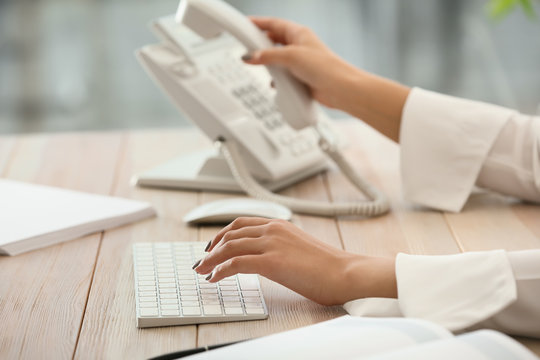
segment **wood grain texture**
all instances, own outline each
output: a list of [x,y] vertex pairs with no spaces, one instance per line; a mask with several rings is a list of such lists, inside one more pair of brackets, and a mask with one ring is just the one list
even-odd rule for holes
[[538,231],[534,215],[536,213],[536,219],[540,219],[540,208],[521,210],[521,219],[513,209],[513,207],[522,207],[517,201],[495,194],[483,193],[473,195],[460,213],[449,213],[445,216],[457,240],[465,251],[475,251],[496,249],[514,250],[540,248],[540,237],[532,231]]
[[[79,239],[12,257],[0,257],[0,329],[0,352],[2,358],[72,358],[86,302],[100,238],[100,233]],[[6,176],[12,179],[96,193],[107,193],[111,190],[119,147],[118,137],[104,134],[74,135],[32,136],[21,137]],[[102,154],[107,154],[100,162],[94,160]]]

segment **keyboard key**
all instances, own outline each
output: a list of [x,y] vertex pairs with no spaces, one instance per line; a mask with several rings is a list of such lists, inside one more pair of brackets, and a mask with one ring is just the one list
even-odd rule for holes
[[139,304],[140,308],[157,308],[157,303],[154,301],[150,302],[143,302]]
[[141,308],[140,311],[140,315],[143,317],[158,316],[158,309],[156,308]]
[[202,288],[200,291],[201,294],[216,294],[218,293],[217,289],[208,289]]
[[260,297],[259,292],[260,291],[251,291],[245,290],[247,291],[242,291],[242,295],[244,298],[251,297]]
[[220,303],[220,302],[218,298],[214,299],[202,299],[202,303],[205,305],[221,304]]
[[239,315],[243,314],[243,311],[241,307],[225,307],[225,313],[228,315]]
[[240,301],[240,300],[239,296],[222,296],[224,302],[229,302]]
[[238,297],[239,294],[238,291],[226,291],[222,290],[221,293],[222,296],[233,296]]
[[240,301],[229,301],[227,302],[225,301],[223,302],[224,306],[229,307],[241,307],[241,303],[242,304]]
[[197,301],[182,301],[181,304],[184,307],[199,307],[200,305],[201,304]]
[[177,293],[176,288],[160,288],[159,291],[160,294],[167,293]]
[[248,304],[249,303],[260,303],[260,298],[258,297],[247,297],[243,298],[244,303]]
[[163,293],[165,294],[161,294],[160,297],[162,299],[175,299],[177,298],[177,294],[173,293]]
[[254,308],[261,307],[261,308],[263,307],[261,302],[245,302],[244,305],[247,309],[248,307],[250,308]]
[[181,288],[180,292],[181,296],[198,296],[198,292],[195,290],[182,290]]
[[161,313],[162,316],[179,316],[180,314],[179,310],[162,310]]
[[246,314],[251,315],[260,314],[264,314],[265,312],[263,308],[262,307],[260,308],[246,308]]
[[258,280],[256,277],[250,276],[246,276],[246,274],[238,274],[238,279],[240,286],[241,291],[248,290],[258,290],[259,288],[258,284]]
[[159,283],[159,287],[160,289],[169,288],[175,288],[176,290],[176,283],[174,282],[161,282]]
[[178,299],[160,299],[160,303],[163,304],[177,304],[179,303]]
[[187,316],[194,316],[199,315],[201,314],[200,309],[199,307],[183,307],[182,310],[183,314]]
[[202,289],[217,289],[217,285],[216,284],[206,283],[199,283],[199,287]]
[[222,292],[224,291],[237,291],[238,289],[239,288],[235,285],[220,285],[220,290],[221,288]]
[[205,305],[204,307],[203,305],[204,314],[207,315],[220,315],[222,314],[222,310],[220,305]]

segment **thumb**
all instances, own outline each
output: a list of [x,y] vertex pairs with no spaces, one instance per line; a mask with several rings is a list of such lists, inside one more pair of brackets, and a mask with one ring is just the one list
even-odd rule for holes
[[263,50],[258,50],[247,54],[242,57],[243,61],[250,64],[265,65],[278,65],[286,67],[292,67],[296,61],[295,52],[296,49],[292,46],[288,45],[290,46],[275,47]]

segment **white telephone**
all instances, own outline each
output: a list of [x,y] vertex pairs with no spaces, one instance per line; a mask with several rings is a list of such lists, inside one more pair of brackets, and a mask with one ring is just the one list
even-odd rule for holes
[[[352,215],[376,216],[387,212],[389,207],[385,196],[361,179],[343,158],[332,137],[332,131],[324,114],[311,98],[307,88],[283,68],[245,65],[240,58],[247,52],[273,46],[272,42],[250,20],[228,4],[220,0],[181,0],[176,16],[160,18],[153,23],[153,28],[163,43],[145,46],[137,52],[137,57],[149,74],[171,99],[207,136],[218,144],[220,153],[210,157],[208,153],[187,157],[171,162],[137,177],[137,184],[189,188],[193,189],[236,190],[238,186],[252,196],[281,203],[298,212],[323,216]],[[367,195],[372,201],[338,204],[288,198],[271,192],[326,169],[327,158],[324,153],[332,158],[356,187]],[[220,175],[231,181],[210,181]],[[269,86],[273,79],[276,88]]]

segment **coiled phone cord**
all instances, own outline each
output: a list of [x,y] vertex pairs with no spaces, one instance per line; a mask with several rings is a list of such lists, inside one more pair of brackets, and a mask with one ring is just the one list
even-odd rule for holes
[[237,145],[233,142],[229,142],[225,140],[217,140],[217,144],[220,148],[223,155],[228,164],[235,179],[243,190],[253,197],[264,200],[272,201],[286,206],[293,212],[319,216],[334,216],[357,215],[371,217],[381,215],[389,211],[389,204],[386,196],[377,189],[362,179],[351,166],[337,147],[321,135],[319,142],[320,147],[338,166],[353,185],[363,193],[369,197],[370,201],[366,201],[339,203],[329,203],[321,201],[306,200],[288,197],[274,193],[265,188],[256,181],[250,173],[238,151]]

